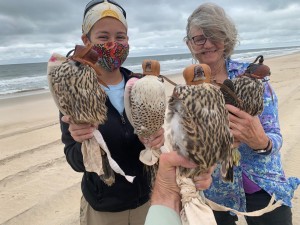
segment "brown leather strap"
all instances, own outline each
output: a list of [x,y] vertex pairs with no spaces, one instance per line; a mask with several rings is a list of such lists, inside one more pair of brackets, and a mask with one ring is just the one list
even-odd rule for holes
[[171,84],[175,86],[177,86],[177,84],[165,76],[163,75],[158,75],[159,78],[163,78],[162,79],[167,81]]
[[[152,76],[149,74],[137,73],[133,73],[133,71],[130,75],[130,77],[135,77],[140,79],[146,76]],[[162,78],[160,79],[165,80],[167,81],[171,84],[175,86],[177,85],[177,84],[165,76],[163,75],[157,75],[158,78]],[[156,76],[156,75],[152,75],[155,76]]]
[[241,107],[243,102],[230,88],[223,84],[222,83],[214,82],[214,83],[224,89],[225,89],[226,92],[234,98],[237,103],[239,108]]

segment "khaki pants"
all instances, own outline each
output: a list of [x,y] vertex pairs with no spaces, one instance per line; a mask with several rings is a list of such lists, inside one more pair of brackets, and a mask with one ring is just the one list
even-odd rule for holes
[[80,225],[144,225],[146,216],[149,208],[150,207],[150,203],[148,202],[141,206],[135,209],[122,211],[120,212],[105,212],[95,211],[89,204],[82,195],[80,209]]

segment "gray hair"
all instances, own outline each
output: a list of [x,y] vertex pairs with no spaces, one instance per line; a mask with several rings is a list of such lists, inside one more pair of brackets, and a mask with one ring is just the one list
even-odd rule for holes
[[217,5],[212,3],[205,3],[201,5],[189,16],[188,21],[186,28],[187,35],[186,39],[190,39],[190,29],[195,27],[203,30],[204,36],[216,42],[223,41],[225,46],[224,53],[224,58],[229,58],[233,52],[234,48],[238,41],[237,36],[238,36],[236,28],[233,22],[225,12],[224,9]]

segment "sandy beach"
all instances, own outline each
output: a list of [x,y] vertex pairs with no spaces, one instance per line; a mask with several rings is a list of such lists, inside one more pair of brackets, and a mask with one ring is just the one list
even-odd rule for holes
[[[60,138],[60,130],[58,120],[58,110],[49,92],[38,92],[34,94],[25,93],[21,95],[0,100],[0,210],[0,224],[12,225],[79,225],[79,205],[81,194],[80,183],[82,174],[73,171],[65,159],[63,148]],[[271,83],[279,99],[279,119],[284,140],[284,144],[281,150],[284,168],[287,176],[300,176],[300,125],[299,121],[300,113],[300,53],[267,59],[264,62],[271,68]],[[300,189],[295,192],[293,203],[293,225],[300,225]],[[169,77],[176,83],[184,83],[181,75]],[[167,93],[171,94],[172,86],[166,82]],[[246,224],[242,217],[238,225]]]

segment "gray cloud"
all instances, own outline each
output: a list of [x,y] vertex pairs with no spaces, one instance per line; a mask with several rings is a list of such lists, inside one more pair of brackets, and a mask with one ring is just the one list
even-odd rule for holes
[[[0,0],[0,63],[8,63],[46,61],[54,51],[64,55],[76,44],[81,43],[81,24],[84,7],[88,1],[76,0],[31,0],[14,2],[7,0]],[[174,0],[170,1],[164,0],[141,1],[135,0],[117,0],[126,10],[129,29],[131,56],[140,55],[162,54],[188,52],[188,50],[183,41],[185,34],[186,19],[201,2],[195,0],[185,1]],[[300,45],[300,25],[300,2],[296,0],[251,1],[241,0],[216,0],[215,2],[224,8],[236,24],[239,31],[240,41],[240,48],[247,48],[268,47],[290,45]]]

